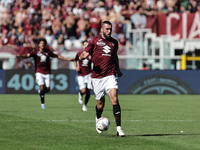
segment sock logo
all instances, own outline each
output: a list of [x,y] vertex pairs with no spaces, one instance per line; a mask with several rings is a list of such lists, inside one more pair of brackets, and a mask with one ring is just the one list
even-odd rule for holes
[[119,111],[114,114],[120,114],[120,111]]

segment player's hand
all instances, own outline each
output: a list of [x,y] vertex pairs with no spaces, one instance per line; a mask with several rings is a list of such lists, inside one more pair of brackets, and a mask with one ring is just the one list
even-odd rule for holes
[[123,74],[120,70],[118,71],[117,72],[118,77],[121,77]]
[[29,52],[27,55],[27,57],[30,57],[31,56]]
[[76,70],[78,73],[80,70],[80,68],[77,67]]

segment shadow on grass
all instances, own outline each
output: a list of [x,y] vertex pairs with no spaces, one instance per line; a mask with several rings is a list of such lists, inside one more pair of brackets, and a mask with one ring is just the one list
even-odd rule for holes
[[200,135],[200,134],[144,134],[142,135],[126,135],[129,136],[176,136],[185,135],[183,136],[190,135]]

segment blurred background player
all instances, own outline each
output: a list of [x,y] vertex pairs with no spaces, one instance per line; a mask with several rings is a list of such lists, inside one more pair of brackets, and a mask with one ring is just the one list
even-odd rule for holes
[[[92,61],[91,56],[90,56],[83,60],[79,59],[79,58],[83,51],[79,51],[76,55],[74,62],[75,68],[77,72],[78,76],[78,83],[80,91],[79,92],[78,100],[80,104],[83,104],[82,109],[83,111],[87,111],[87,107],[86,107],[90,97],[90,93],[92,88],[91,81],[91,65]],[[89,43],[87,41],[83,41],[82,44],[84,50],[85,46]],[[86,94],[84,104],[83,103],[83,95]]]
[[[94,65],[91,77],[93,89],[97,102],[96,109],[96,122],[101,117],[105,103],[105,91],[109,96],[113,106],[113,114],[115,118],[117,129],[117,136],[122,137],[126,136],[121,127],[121,110],[118,98],[118,85],[117,81],[116,74],[120,77],[124,74],[119,70],[119,63],[117,54],[118,48],[118,41],[115,39],[111,37],[112,29],[112,23],[108,21],[104,21],[101,26],[101,35],[93,37],[88,43],[80,57],[81,59],[85,59],[91,55],[93,64]],[[102,133],[102,131],[101,131],[96,128],[96,129],[98,133]]]
[[50,80],[51,66],[51,62],[50,58],[57,58],[63,60],[72,61],[75,59],[71,59],[63,57],[54,53],[50,49],[46,48],[47,43],[46,39],[42,38],[41,37],[38,41],[38,47],[37,47],[32,51],[31,52],[24,55],[16,55],[17,58],[28,58],[32,57],[34,58],[35,66],[35,73],[36,79],[40,89],[39,92],[40,97],[41,101],[41,108],[44,109],[45,109],[45,101],[44,97],[45,93],[49,92],[50,90]]

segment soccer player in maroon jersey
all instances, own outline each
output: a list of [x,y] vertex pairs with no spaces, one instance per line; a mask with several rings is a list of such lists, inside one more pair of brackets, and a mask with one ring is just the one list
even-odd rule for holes
[[44,97],[45,93],[49,92],[50,90],[50,75],[51,71],[50,58],[56,58],[69,61],[73,61],[75,59],[71,59],[63,57],[54,53],[49,49],[46,48],[47,43],[46,39],[42,38],[41,37],[38,41],[38,47],[36,48],[32,51],[31,52],[24,55],[16,55],[17,58],[28,58],[33,57],[35,62],[35,71],[36,79],[40,89],[39,93],[41,101],[41,108],[44,109],[45,109],[45,101]]
[[[79,59],[79,58],[83,51],[78,51],[80,52],[77,52],[74,62],[74,65],[78,75],[78,80],[79,90],[80,88],[79,96],[78,100],[81,105],[83,102],[83,95],[86,94],[84,103],[82,107],[83,112],[84,111],[87,111],[87,107],[86,107],[90,97],[90,93],[92,88],[91,81],[91,74],[92,70],[91,69],[91,65],[92,61],[91,56],[90,56],[83,60]],[[83,45],[83,49],[84,49],[88,42],[87,41],[83,41],[82,43]]]
[[[96,121],[101,117],[105,103],[105,96],[104,92],[106,92],[109,96],[113,106],[113,112],[115,119],[117,127],[117,136],[122,137],[126,136],[121,127],[121,110],[118,98],[118,85],[116,76],[117,74],[119,78],[120,77],[124,74],[119,70],[119,65],[117,53],[118,47],[118,41],[115,39],[111,37],[112,30],[112,26],[111,22],[107,21],[104,21],[101,26],[101,35],[92,38],[87,45],[84,50],[80,57],[82,59],[84,59],[91,55],[93,64],[93,69],[91,77],[92,79],[92,84],[95,97],[97,101],[96,110]],[[96,128],[97,132],[99,133],[103,132]]]

